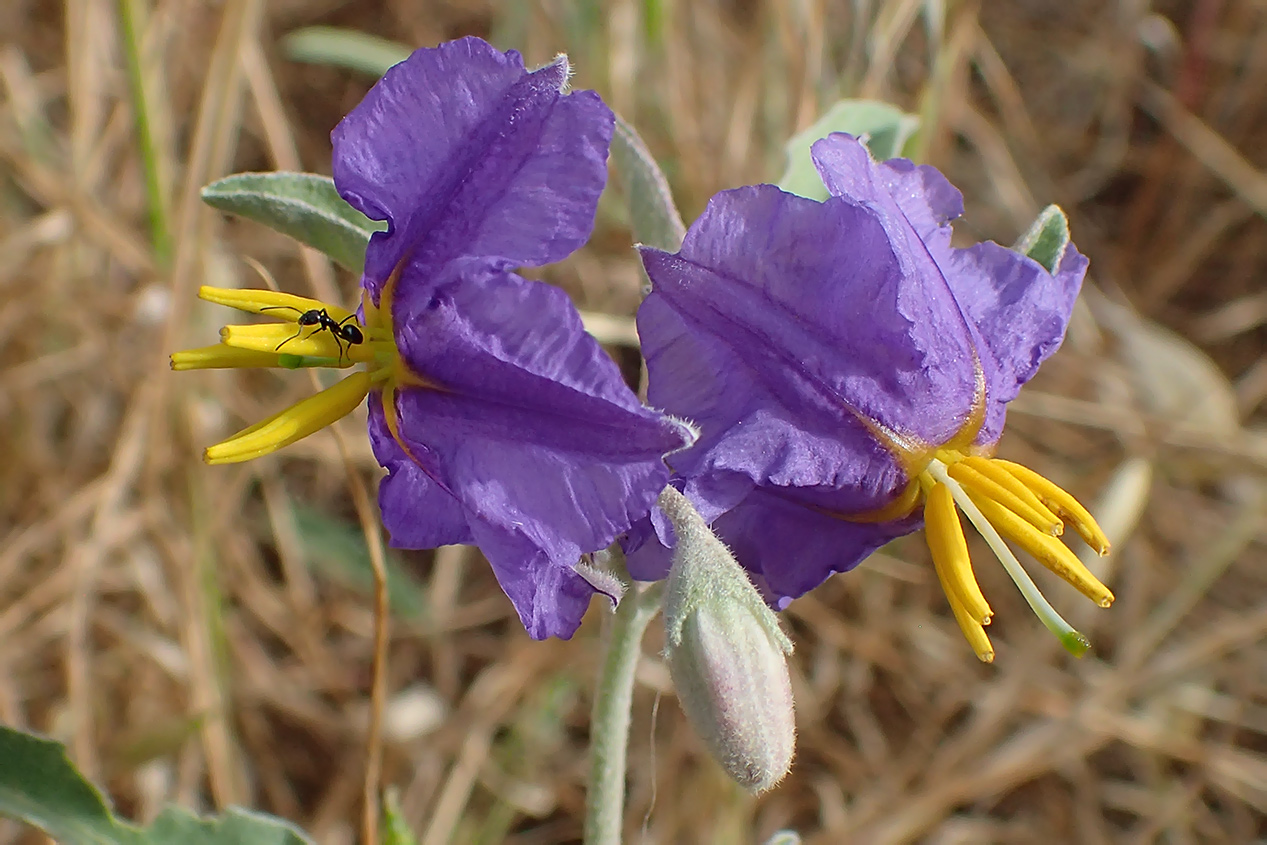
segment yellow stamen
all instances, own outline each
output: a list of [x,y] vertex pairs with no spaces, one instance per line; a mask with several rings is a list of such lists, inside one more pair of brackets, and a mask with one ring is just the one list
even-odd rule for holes
[[[1047,628],[1058,637],[1066,649],[1076,656],[1082,656],[1090,647],[1089,642],[1062,618],[1044,597],[993,524],[963,486],[949,475],[945,463],[939,459],[935,459],[928,465],[926,486],[930,489],[934,481],[945,485],[950,491],[954,501],[988,544],[1031,608]],[[1036,534],[1037,530],[1016,519]],[[946,455],[954,461],[962,456]]]
[[333,423],[355,409],[368,393],[373,380],[369,373],[362,371],[350,375],[331,387],[290,407],[220,443],[205,449],[205,461],[210,464],[236,463],[259,457],[291,444]]
[[925,510],[925,534],[939,578],[952,604],[956,602],[977,626],[988,624],[992,616],[992,612],[979,587],[972,569],[967,544],[951,493],[945,485],[936,482],[929,490]]
[[1042,532],[998,502],[969,489],[968,495],[991,523],[1003,534],[1016,542],[1047,568],[1104,608],[1110,606],[1114,599],[1113,595],[1078,559],[1062,542]]
[[312,310],[324,310],[335,322],[341,322],[351,317],[353,312],[341,307],[304,297],[269,290],[220,288],[202,285],[199,290],[199,297],[207,301],[252,313],[260,314],[295,323],[301,315]]
[[1073,525],[1078,534],[1103,557],[1110,552],[1110,542],[1089,512],[1070,494],[1043,476],[1024,466],[1008,461],[996,460],[996,463],[1016,477],[1020,481],[1032,490],[1047,507]]
[[[1039,502],[1034,505],[976,467],[965,460],[948,465],[948,473],[967,488],[998,502],[1045,533],[1055,535],[1063,534],[1063,525],[1058,518]],[[1005,471],[999,470],[997,474],[1006,475]],[[985,465],[990,462],[985,459],[980,459]],[[1031,492],[1029,499],[1035,498]],[[1019,482],[1011,480],[1019,486]]]
[[[963,463],[999,484],[1043,515],[1043,519],[1060,523],[1060,531],[1051,532],[1056,536],[1063,535],[1063,521],[1041,501],[1036,494],[1000,465],[1000,461],[980,456],[968,456],[963,459]],[[1041,530],[1043,526],[1035,524]]]
[[[960,629],[978,658],[985,663],[992,663],[994,658],[994,651],[991,643],[982,625],[972,618],[968,611],[960,605],[956,598],[948,594],[950,606]],[[942,589],[945,590],[945,582]]]
[[231,325],[221,328],[222,342],[226,345],[246,350],[335,359],[339,362],[339,366],[350,366],[354,363],[374,361],[376,351],[372,344],[338,342],[331,332],[315,327],[299,327],[292,323]]
[[232,347],[220,344],[189,350],[178,351],[170,355],[171,370],[180,371],[220,368],[257,368],[280,367],[279,356],[276,352],[263,352]]

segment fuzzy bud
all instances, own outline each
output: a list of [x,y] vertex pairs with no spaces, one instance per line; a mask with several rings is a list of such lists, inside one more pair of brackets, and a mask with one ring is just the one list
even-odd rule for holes
[[785,656],[793,649],[775,616],[724,544],[715,536],[682,493],[667,487],[657,503],[674,527],[676,541],[664,607],[666,630],[666,659],[684,712],[715,758],[733,779],[751,791],[760,793],[773,787],[789,770],[795,747],[795,722],[789,674]]

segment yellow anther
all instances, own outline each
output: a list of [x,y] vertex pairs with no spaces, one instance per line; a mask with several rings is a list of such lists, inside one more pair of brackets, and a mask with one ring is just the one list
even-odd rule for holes
[[[1063,534],[1063,524],[1053,513],[1040,503],[1031,504],[1029,499],[1036,499],[1032,494],[1028,497],[1019,496],[1007,486],[979,470],[975,465],[962,461],[948,465],[948,471],[950,476],[968,488],[998,502],[1045,533],[1055,535]],[[1007,474],[1000,469],[1000,474]]]
[[269,290],[221,288],[202,285],[199,290],[199,297],[207,301],[252,313],[260,314],[293,323],[303,314],[315,310],[324,310],[335,322],[341,322],[352,316],[352,312],[344,308],[308,298]]
[[992,612],[981,591],[973,573],[967,545],[960,520],[950,491],[944,484],[936,483],[929,491],[925,508],[925,534],[939,579],[949,598],[961,608],[978,626],[988,624],[992,616]]
[[994,658],[994,651],[991,643],[982,625],[972,618],[966,609],[961,606],[954,597],[948,597],[951,608],[960,629],[978,658],[985,663],[992,663]]
[[[1055,536],[1063,535],[1063,524],[1057,514],[1052,511],[1040,500],[1036,494],[995,460],[979,456],[968,456],[963,459],[963,463],[1007,489],[1041,514],[1044,520],[1059,523],[1059,530],[1052,532]],[[1035,523],[1042,531],[1043,525]]]
[[1113,594],[1094,576],[1062,542],[1042,532],[997,502],[970,490],[968,495],[1000,533],[1016,542],[1047,568],[1101,606],[1109,607],[1114,599]]
[[171,368],[176,371],[221,368],[258,368],[279,367],[279,355],[274,352],[263,352],[232,347],[222,344],[215,345],[172,353],[170,357]]
[[265,323],[246,325],[231,325],[223,327],[220,332],[223,344],[245,350],[334,359],[338,361],[340,366],[350,366],[354,363],[372,361],[375,357],[375,349],[368,343],[355,344],[339,343],[331,332],[314,327],[299,327],[292,323]]
[[1089,512],[1070,494],[1046,478],[1025,466],[996,458],[995,463],[1005,469],[1034,492],[1047,507],[1073,525],[1078,534],[1094,549],[1102,556],[1109,554],[1110,542]]
[[355,409],[366,396],[372,384],[372,377],[368,372],[360,371],[345,378],[336,384],[237,434],[227,440],[205,449],[205,461],[210,464],[236,463],[262,456],[295,442],[333,423]]

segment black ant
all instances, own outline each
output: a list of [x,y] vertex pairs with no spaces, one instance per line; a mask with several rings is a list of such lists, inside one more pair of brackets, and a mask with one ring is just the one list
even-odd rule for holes
[[[301,312],[296,322],[300,328],[296,334],[278,344],[274,351],[279,351],[286,344],[300,337],[306,327],[318,326],[317,332],[330,330],[340,351],[339,360],[342,361],[344,353],[344,342],[349,347],[364,343],[364,336],[359,326],[354,322],[348,325],[348,321],[354,321],[356,314],[351,314],[342,321],[336,321],[328,313],[325,308]],[[289,310],[300,312],[293,306],[272,306],[260,308],[261,312],[273,310]]]

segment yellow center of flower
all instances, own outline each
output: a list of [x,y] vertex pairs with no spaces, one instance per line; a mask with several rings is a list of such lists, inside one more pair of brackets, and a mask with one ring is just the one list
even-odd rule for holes
[[408,370],[399,355],[393,336],[390,305],[397,274],[393,274],[382,291],[380,308],[373,305],[367,294],[363,296],[364,326],[353,311],[308,298],[273,291],[203,287],[198,292],[202,299],[277,320],[270,323],[227,326],[221,329],[221,344],[173,353],[170,362],[173,370],[276,367],[294,369],[317,367],[347,368],[362,364],[366,368],[205,450],[204,460],[212,464],[235,463],[266,455],[328,426],[354,410],[373,388],[382,389],[389,428],[398,440],[393,397],[397,384],[432,386]]
[[1090,513],[1075,498],[1049,480],[1024,466],[989,456],[984,449],[972,445],[985,419],[985,380],[978,371],[977,398],[966,422],[947,444],[933,448],[859,416],[869,431],[894,455],[912,480],[890,504],[866,513],[841,516],[852,522],[884,522],[908,516],[923,500],[926,537],[938,577],[959,626],[980,660],[990,662],[995,654],[984,629],[993,615],[976,581],[957,509],[963,511],[992,549],[1035,613],[1071,653],[1082,656],[1090,644],[1051,607],[1004,540],[1011,540],[1049,569],[1102,607],[1110,607],[1115,597],[1060,539],[1067,522],[1101,556],[1109,553],[1110,543]]

